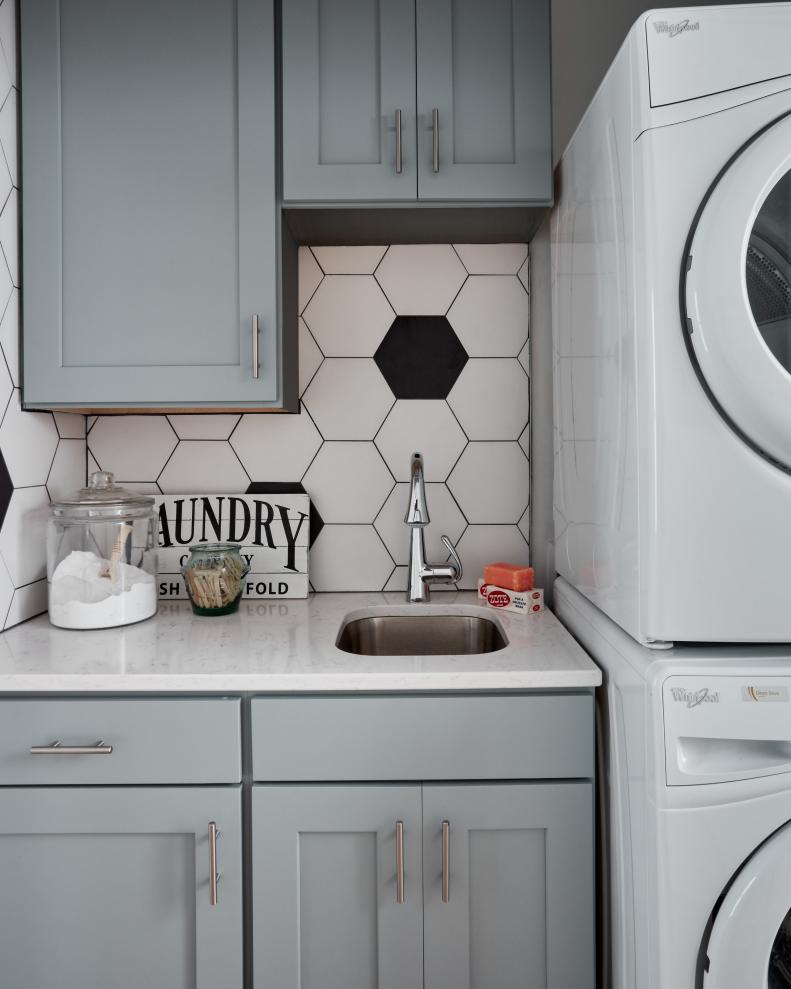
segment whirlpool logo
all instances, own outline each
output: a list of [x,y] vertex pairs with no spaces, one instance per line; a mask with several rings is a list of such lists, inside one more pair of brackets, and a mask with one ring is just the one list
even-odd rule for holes
[[690,690],[686,688],[671,688],[671,693],[674,700],[679,703],[684,703],[686,707],[692,709],[708,703],[719,703],[720,701],[718,692],[712,691],[708,688],[702,688],[696,691]]
[[662,21],[653,21],[654,31],[659,34],[663,34],[673,38],[685,33],[700,30],[700,26],[699,21],[691,21],[688,17],[686,19],[674,22]]

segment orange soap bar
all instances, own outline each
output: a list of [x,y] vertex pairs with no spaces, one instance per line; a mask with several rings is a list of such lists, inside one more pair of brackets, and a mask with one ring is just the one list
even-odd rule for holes
[[519,592],[532,590],[534,586],[534,569],[530,567],[520,566],[502,562],[498,562],[484,566],[484,582]]

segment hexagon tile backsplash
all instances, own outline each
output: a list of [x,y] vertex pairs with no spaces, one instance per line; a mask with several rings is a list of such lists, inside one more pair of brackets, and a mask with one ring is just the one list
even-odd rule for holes
[[497,559],[528,562],[529,475],[528,253],[526,244],[381,246],[300,248],[299,295],[299,357],[301,410],[293,415],[108,416],[88,419],[88,469],[112,470],[123,483],[148,492],[243,491],[272,482],[302,483],[317,509],[310,559],[311,582],[316,591],[405,589],[408,532],[403,524],[411,455],[417,449],[424,455],[430,516],[427,543],[432,561],[444,558],[439,538],[444,532],[456,543],[465,567],[464,587],[475,587],[484,563]]

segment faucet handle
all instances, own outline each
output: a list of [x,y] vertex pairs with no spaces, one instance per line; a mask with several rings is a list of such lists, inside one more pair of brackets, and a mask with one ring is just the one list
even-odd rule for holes
[[455,568],[457,572],[454,578],[454,582],[461,580],[463,575],[463,569],[461,561],[455,548],[447,535],[442,535],[441,540],[445,546],[452,560],[452,564]]

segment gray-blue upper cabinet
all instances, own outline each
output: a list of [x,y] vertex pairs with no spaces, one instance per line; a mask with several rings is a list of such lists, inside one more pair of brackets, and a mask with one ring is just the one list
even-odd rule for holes
[[417,197],[417,178],[415,107],[415,0],[290,0],[283,4],[282,20],[283,74],[283,196],[286,201],[413,200]]
[[272,0],[21,0],[24,360],[23,397],[26,406],[98,408],[106,406],[264,407],[281,405],[281,336],[279,326],[279,222],[276,199],[275,21]]
[[552,202],[549,0],[417,0],[417,34],[418,182],[419,198],[427,200]]
[[283,5],[283,193],[285,202],[381,202],[426,201],[551,203],[550,37],[548,0],[338,0],[291,0]]

